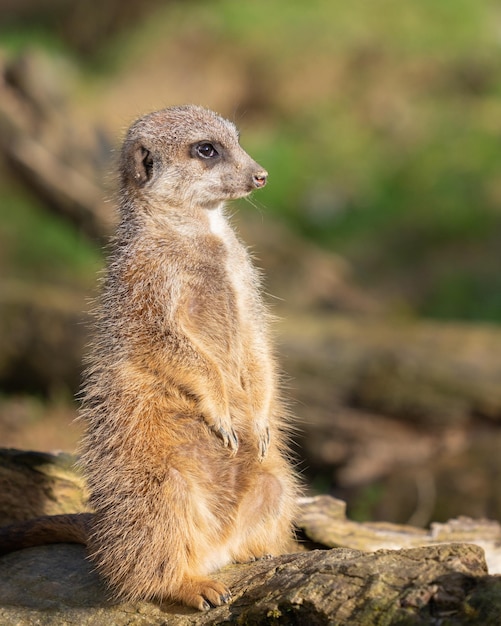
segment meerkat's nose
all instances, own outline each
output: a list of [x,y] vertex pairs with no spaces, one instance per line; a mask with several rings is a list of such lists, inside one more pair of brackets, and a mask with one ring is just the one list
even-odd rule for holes
[[268,174],[265,170],[261,170],[261,171],[254,173],[252,177],[254,186],[257,188],[261,188],[264,187],[267,181]]

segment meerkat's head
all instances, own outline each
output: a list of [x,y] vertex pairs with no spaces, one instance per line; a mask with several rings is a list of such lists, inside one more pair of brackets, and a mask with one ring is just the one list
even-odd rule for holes
[[188,105],[165,109],[152,113],[136,121],[129,130],[124,142],[121,158],[122,191],[130,196],[172,207],[187,207],[214,208],[226,200],[243,197],[266,184],[267,172],[241,148],[237,129],[233,124],[213,112],[198,106]]

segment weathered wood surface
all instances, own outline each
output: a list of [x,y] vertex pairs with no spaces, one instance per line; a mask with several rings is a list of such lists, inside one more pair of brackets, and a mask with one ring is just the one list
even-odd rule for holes
[[41,626],[64,623],[94,626],[121,625],[192,625],[232,623],[237,624],[306,624],[310,625],[345,624],[450,624],[468,624],[497,625],[501,619],[501,580],[488,575],[481,549],[472,545],[450,544],[398,551],[385,551],[369,554],[349,549],[304,552],[243,565],[227,567],[215,576],[232,589],[233,597],[231,604],[202,613],[178,606],[147,603],[129,605],[109,603],[105,590],[85,559],[83,547],[63,545],[29,549],[0,559],[0,619],[1,624],[36,625]]
[[408,525],[379,522],[356,523],[345,516],[346,504],[327,495],[301,499],[299,516],[296,521],[297,525],[314,544],[332,548],[345,547],[370,552],[385,549],[397,550],[405,548],[420,547],[454,542],[474,544],[484,549],[487,564],[490,574],[501,574],[501,526],[498,521],[484,519],[476,520],[465,517],[450,520],[445,523],[432,523],[429,529],[418,528]]

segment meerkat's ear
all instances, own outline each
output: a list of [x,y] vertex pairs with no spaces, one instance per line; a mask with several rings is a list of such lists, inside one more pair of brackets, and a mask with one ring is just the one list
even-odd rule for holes
[[153,156],[150,150],[145,147],[141,141],[134,141],[124,145],[124,149],[122,155],[122,170],[127,177],[139,187],[143,186],[151,179],[153,172]]
[[137,144],[134,151],[133,156],[134,161],[133,165],[134,169],[134,177],[138,185],[142,186],[148,181],[150,180],[153,172],[153,157],[150,151],[141,144]]

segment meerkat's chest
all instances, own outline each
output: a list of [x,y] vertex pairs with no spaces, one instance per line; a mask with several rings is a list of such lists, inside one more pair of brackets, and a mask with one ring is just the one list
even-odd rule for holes
[[216,209],[208,211],[209,228],[211,233],[216,236],[224,240],[226,232],[229,227],[225,218],[222,213],[220,209]]
[[211,234],[217,237],[222,241],[225,249],[225,273],[233,289],[241,319],[246,318],[249,311],[249,307],[255,299],[257,290],[255,284],[254,271],[247,252],[244,247],[237,238],[222,213],[218,210],[214,210],[209,213],[209,225]]

